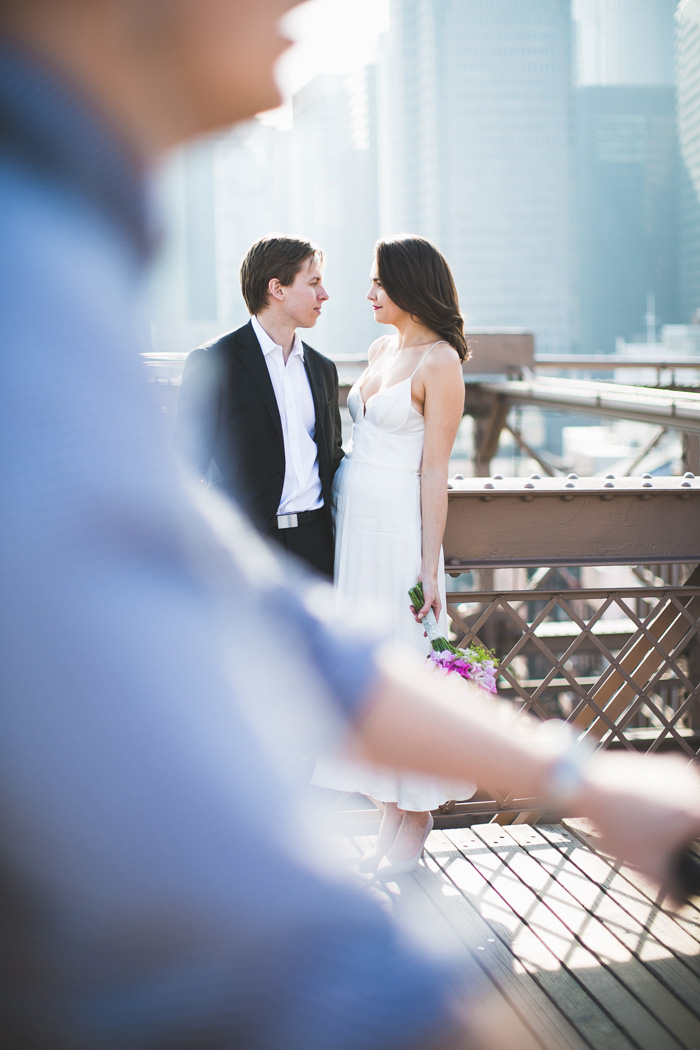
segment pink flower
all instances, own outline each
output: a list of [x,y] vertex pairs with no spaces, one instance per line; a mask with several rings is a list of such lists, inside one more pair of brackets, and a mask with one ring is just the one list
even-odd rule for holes
[[483,659],[484,650],[458,650],[454,652],[447,650],[437,651],[433,650],[429,657],[442,673],[447,674],[456,673],[466,680],[471,681],[492,693],[497,692],[496,681],[496,662],[492,659]]

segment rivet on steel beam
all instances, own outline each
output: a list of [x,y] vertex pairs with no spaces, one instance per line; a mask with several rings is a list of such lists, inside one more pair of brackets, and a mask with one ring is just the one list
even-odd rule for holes
[[454,489],[454,486],[451,481],[448,480],[447,485],[447,489],[450,490]]
[[533,489],[536,487],[535,486],[532,481],[529,481],[524,484],[524,488],[529,489]]
[[642,475],[643,480],[644,479],[651,479],[652,477],[653,476],[649,473],[646,473]]
[[533,500],[534,498],[532,494],[530,493],[524,493],[521,495],[521,499],[528,502]]
[[530,475],[531,480],[541,480],[541,475],[537,474],[538,473],[534,473]]
[[[644,481],[642,487],[645,488],[649,488],[653,487],[652,481],[650,480],[646,480],[648,481]],[[647,477],[651,477],[650,475],[646,475]]]
[[[691,483],[689,480],[685,480],[681,482],[681,487],[686,488],[692,488]],[[684,475],[685,478],[688,475]]]
[[503,476],[499,474],[496,474],[492,476],[493,480],[503,480]]
[[574,497],[573,493],[569,492],[561,494],[561,498],[565,501],[571,501],[575,498]]
[[485,502],[490,502],[494,499],[492,495],[480,495],[480,501]]
[[568,479],[573,480],[578,480],[578,475],[574,473],[569,473],[567,476]]
[[495,485],[490,481],[488,481],[484,483],[483,488],[486,489],[495,489]]
[[615,480],[616,478],[616,476],[614,474],[610,473],[605,475],[605,478],[609,480]]
[[565,488],[570,489],[575,488],[575,486],[573,481],[567,481],[564,486]]
[[683,476],[688,479],[693,479],[695,476],[693,472],[689,471],[686,471]]
[[613,494],[610,492],[604,492],[606,493],[601,493],[601,499],[607,501],[609,501],[613,499]]
[[613,481],[610,480],[605,482],[603,487],[606,488],[614,488],[615,486]]
[[461,474],[456,474],[452,477],[454,477],[454,480],[460,480],[458,481],[464,480],[464,476]]

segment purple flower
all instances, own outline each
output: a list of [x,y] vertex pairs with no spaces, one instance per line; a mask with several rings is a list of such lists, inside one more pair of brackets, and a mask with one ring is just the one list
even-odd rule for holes
[[482,654],[477,650],[469,650],[448,651],[431,651],[430,657],[442,673],[447,674],[456,673],[466,680],[471,681],[494,694],[497,690],[496,685],[496,662],[492,659],[484,660]]

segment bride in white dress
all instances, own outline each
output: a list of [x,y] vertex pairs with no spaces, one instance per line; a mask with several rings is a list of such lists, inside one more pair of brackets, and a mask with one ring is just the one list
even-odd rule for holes
[[[431,243],[419,237],[405,236],[377,242],[368,297],[377,323],[393,327],[396,332],[379,337],[369,348],[368,366],[347,397],[353,423],[352,444],[334,479],[334,513],[336,532],[335,583],[344,601],[358,609],[371,607],[394,637],[426,656],[430,646],[419,624],[431,607],[446,634],[444,571],[441,545],[447,513],[447,478],[449,459],[463,411],[464,387],[461,365],[468,353],[455,285],[447,261]],[[382,861],[382,873],[394,874],[415,868],[432,825],[431,811],[450,797],[469,797],[474,785],[451,789],[444,782],[326,759],[318,763],[313,782],[345,791],[357,791],[385,805],[376,849],[364,859],[363,867],[370,870]],[[426,602],[414,617],[406,592],[417,581],[421,581]]]

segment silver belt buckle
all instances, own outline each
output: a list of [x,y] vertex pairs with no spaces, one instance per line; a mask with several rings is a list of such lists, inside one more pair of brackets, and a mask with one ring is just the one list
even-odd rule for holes
[[283,529],[296,528],[298,525],[298,517],[297,513],[291,513],[289,514],[277,515],[277,529]]

